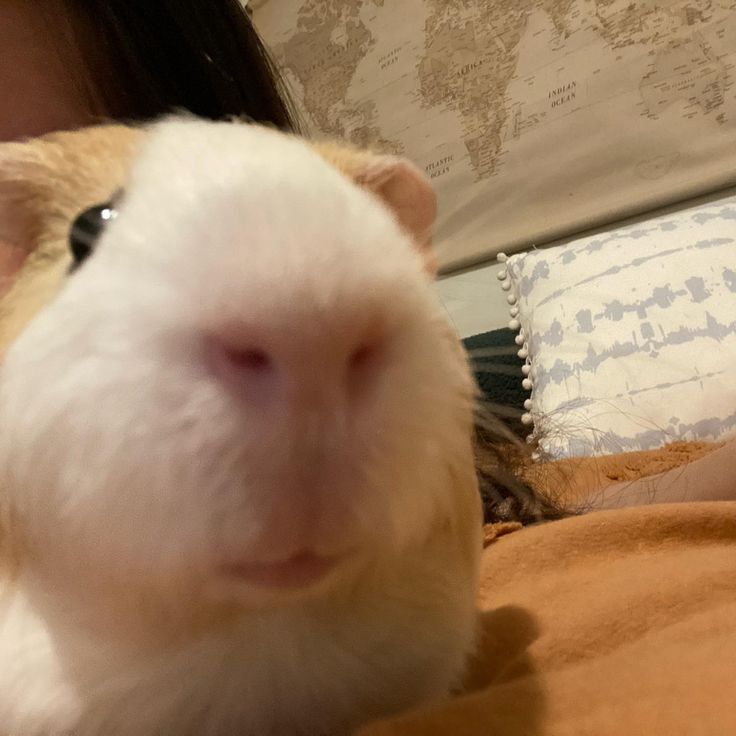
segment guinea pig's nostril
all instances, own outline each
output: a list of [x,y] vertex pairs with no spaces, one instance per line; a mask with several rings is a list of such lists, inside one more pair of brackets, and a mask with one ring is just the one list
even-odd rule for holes
[[351,370],[359,370],[373,361],[377,353],[377,346],[370,344],[363,344],[353,351],[349,358],[349,365]]
[[273,362],[271,358],[265,351],[255,348],[238,349],[232,348],[225,348],[225,355],[229,362],[237,368],[254,372],[265,372],[270,371],[273,367]]
[[215,337],[211,337],[206,340],[205,353],[205,359],[211,370],[231,387],[237,387],[238,391],[253,389],[256,393],[266,390],[270,385],[275,389],[279,374],[277,361],[271,353],[261,347],[245,344],[238,344]]
[[352,351],[349,355],[347,364],[349,374],[362,381],[375,373],[379,373],[385,358],[387,345],[384,337],[374,337],[369,340],[363,341],[356,347]]
[[383,371],[387,350],[385,338],[373,336],[361,342],[349,353],[347,361],[347,373],[346,377],[348,390],[353,399],[370,397]]

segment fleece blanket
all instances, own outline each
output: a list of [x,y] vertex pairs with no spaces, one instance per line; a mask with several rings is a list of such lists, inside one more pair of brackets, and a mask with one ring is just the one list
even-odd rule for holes
[[[364,728],[361,736],[458,735],[550,736],[719,735],[736,734],[736,501],[637,506],[614,511],[601,511],[524,529],[509,525],[487,529],[480,597],[482,616],[479,647],[463,693],[451,700]],[[662,472],[691,456],[683,447],[647,455],[621,456],[606,463],[576,487],[580,498],[598,483],[636,477],[637,473]],[[707,451],[707,446],[696,446],[693,457]],[[592,473],[591,464],[580,461],[586,472]],[[569,480],[576,474],[565,468]]]

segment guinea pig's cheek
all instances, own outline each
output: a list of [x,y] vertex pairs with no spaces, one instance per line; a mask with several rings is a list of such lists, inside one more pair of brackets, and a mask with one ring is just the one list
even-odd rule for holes
[[[179,574],[179,569],[197,567],[196,550],[202,548],[207,535],[205,507],[183,486],[178,438],[156,423],[155,406],[146,417],[146,401],[153,398],[124,377],[126,366],[117,367],[91,355],[83,363],[75,362],[59,342],[53,352],[45,352],[47,333],[33,329],[21,338],[3,368],[0,407],[0,420],[6,429],[0,442],[2,470],[9,479],[6,489],[25,543],[59,572],[117,577]],[[154,440],[158,434],[164,439],[159,445]]]

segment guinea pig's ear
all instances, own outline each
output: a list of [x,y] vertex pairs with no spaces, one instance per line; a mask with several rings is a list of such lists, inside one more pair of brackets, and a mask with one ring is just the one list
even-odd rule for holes
[[436,273],[436,262],[431,242],[432,231],[437,214],[437,200],[435,192],[424,174],[413,164],[407,160],[392,156],[375,156],[364,168],[356,173],[354,181],[378,195],[395,214],[399,222],[412,236],[424,255],[427,268],[432,274]]
[[427,270],[434,276],[437,266],[431,240],[433,226],[437,215],[437,200],[436,195],[428,179],[421,170],[409,161],[397,156],[376,154],[326,143],[319,143],[314,146],[324,158],[359,185],[376,194],[394,213],[398,221],[413,238],[424,257]]

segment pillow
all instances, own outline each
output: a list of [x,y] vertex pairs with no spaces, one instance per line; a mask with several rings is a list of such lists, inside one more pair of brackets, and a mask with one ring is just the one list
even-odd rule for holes
[[500,250],[519,251],[531,243],[544,243],[736,183],[736,95],[736,26],[731,2],[630,2],[622,0],[536,0],[500,3],[483,0],[345,0],[253,0],[254,21],[287,79],[310,135],[324,135],[408,156],[427,172],[436,188],[440,207],[435,241],[443,272],[486,260]]
[[605,454],[654,448],[676,439],[719,439],[736,430],[736,196],[544,250],[509,257],[499,277],[509,294],[514,327],[519,329],[520,356],[526,358],[524,386],[532,389],[525,420],[535,426],[532,434],[543,452],[555,458]]

